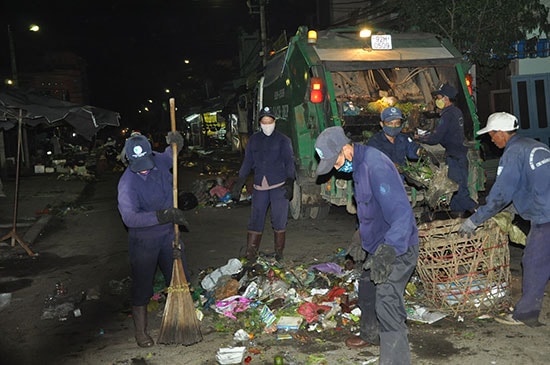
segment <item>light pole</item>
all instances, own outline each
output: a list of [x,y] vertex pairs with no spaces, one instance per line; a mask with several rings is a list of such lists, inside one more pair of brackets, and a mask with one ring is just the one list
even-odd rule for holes
[[[7,26],[10,55],[10,61],[12,76],[11,84],[15,87],[19,87],[18,77],[16,52],[14,34],[11,25]],[[33,32],[37,32],[41,29],[37,24],[31,24],[28,28],[29,31]]]
[[[8,24],[7,28],[10,53],[10,63],[11,67],[12,75],[11,85],[15,87],[19,87],[18,74],[17,67],[16,54],[15,41],[13,31],[11,25]],[[30,168],[30,163],[29,152],[28,147],[27,132],[25,128],[22,129],[23,147],[23,160],[25,164],[25,167]],[[5,166],[5,150],[4,146],[0,146],[0,160],[1,166]],[[39,26],[35,24],[31,24],[28,28],[29,31],[36,32],[40,30]],[[3,130],[0,135],[1,140],[3,141]]]
[[12,30],[11,25],[8,25],[8,35],[10,54],[10,62],[12,74],[12,80],[13,86],[18,87],[18,77],[16,60],[15,43]]

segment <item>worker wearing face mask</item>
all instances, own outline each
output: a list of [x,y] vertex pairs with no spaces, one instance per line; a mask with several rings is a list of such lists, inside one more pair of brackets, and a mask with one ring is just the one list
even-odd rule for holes
[[412,209],[400,177],[392,161],[384,154],[375,148],[353,143],[349,140],[340,126],[326,128],[315,141],[315,149],[320,159],[315,175],[325,175],[331,173],[334,169],[340,172],[351,173],[354,185],[354,197],[357,204],[357,216],[359,223],[359,235],[355,238],[360,242],[359,249],[352,256],[356,262],[366,260],[362,266],[358,289],[358,303],[361,313],[359,335],[348,338],[345,342],[348,347],[357,349],[372,345],[380,345],[380,364],[407,365],[411,363],[404,299],[405,287],[416,265],[419,249],[418,231]]
[[271,207],[271,223],[274,233],[274,244],[275,258],[278,260],[282,259],[286,238],[286,228],[288,216],[289,200],[292,200],[295,174],[294,156],[291,141],[287,136],[275,130],[276,117],[270,107],[265,107],[260,111],[259,119],[261,130],[252,135],[246,147],[244,160],[239,171],[239,177],[232,188],[232,196],[234,200],[239,200],[241,190],[247,177],[253,169],[254,173],[251,214],[248,224],[246,259],[251,260],[257,258],[268,208]]
[[431,145],[439,144],[445,148],[446,158],[446,163],[448,167],[448,177],[457,183],[459,187],[457,192],[453,196],[450,203],[451,212],[456,216],[465,217],[470,215],[475,211],[477,204],[470,196],[468,186],[468,169],[467,148],[464,143],[465,139],[464,132],[464,119],[462,111],[454,105],[458,92],[454,87],[448,84],[442,84],[439,88],[431,93],[436,98],[435,105],[440,111],[440,119],[438,124],[432,133],[426,136],[419,137],[419,141]]
[[381,118],[380,125],[383,130],[370,138],[367,143],[368,146],[374,147],[388,156],[396,166],[400,173],[407,160],[418,160],[420,156],[424,154],[425,150],[409,136],[401,132],[403,128],[403,116],[401,110],[395,107],[388,107],[383,110],[380,116]]

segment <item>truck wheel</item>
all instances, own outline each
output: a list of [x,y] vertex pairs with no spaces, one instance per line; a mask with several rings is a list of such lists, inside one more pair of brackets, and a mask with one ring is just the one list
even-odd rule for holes
[[301,188],[295,180],[294,184],[293,197],[289,204],[289,209],[291,217],[295,220],[303,219],[309,216],[309,210],[302,205],[302,199]]
[[330,205],[327,204],[327,205],[311,207],[309,215],[311,219],[323,219],[327,218],[330,210]]

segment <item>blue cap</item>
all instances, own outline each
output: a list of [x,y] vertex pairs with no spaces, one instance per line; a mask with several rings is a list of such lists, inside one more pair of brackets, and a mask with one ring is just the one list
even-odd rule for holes
[[432,94],[433,96],[437,95],[441,95],[446,96],[450,98],[454,98],[456,97],[458,93],[456,89],[452,86],[448,84],[441,84],[438,90],[433,91]]
[[272,117],[270,118],[276,119],[276,117],[271,108],[267,106],[264,106],[260,112],[259,116],[259,120],[260,120],[265,116]]
[[320,161],[316,171],[316,175],[324,175],[331,171],[334,166],[343,147],[350,142],[350,141],[345,134],[343,128],[339,126],[333,126],[325,129],[317,138],[315,145],[315,149],[320,158]]
[[152,149],[151,145],[146,137],[142,135],[137,135],[127,139],[124,147],[131,171],[136,172],[150,170],[155,166]]
[[395,107],[388,107],[383,110],[380,115],[382,121],[385,122],[389,122],[398,119],[403,119],[402,113],[400,109]]

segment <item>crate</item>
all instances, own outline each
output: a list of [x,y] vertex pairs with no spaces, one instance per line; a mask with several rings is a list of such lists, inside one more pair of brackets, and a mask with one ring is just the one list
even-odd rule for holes
[[452,312],[455,316],[459,314],[475,314],[499,311],[509,301],[510,285],[510,259],[507,235],[501,231],[496,223],[491,218],[478,228],[475,235],[468,238],[459,236],[458,231],[464,219],[451,219],[447,220],[427,222],[419,225],[420,248],[417,269],[418,274],[422,282],[426,301],[437,310]]

